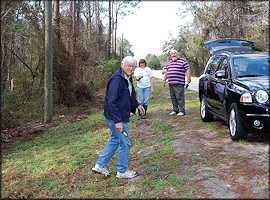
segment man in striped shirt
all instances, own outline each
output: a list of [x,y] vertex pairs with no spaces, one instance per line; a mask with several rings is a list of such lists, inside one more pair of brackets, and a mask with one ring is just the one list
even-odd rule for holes
[[187,77],[187,83],[186,87],[189,87],[188,86],[191,81],[191,72],[190,67],[188,63],[185,59],[181,58],[179,58],[179,54],[176,50],[172,50],[171,53],[171,59],[167,65],[167,69],[165,73],[163,82],[164,88],[166,84],[166,80],[168,79],[169,88],[170,92],[171,99],[173,106],[173,111],[169,114],[171,115],[175,115],[180,116],[185,115],[185,96],[184,92],[185,86],[185,73]]

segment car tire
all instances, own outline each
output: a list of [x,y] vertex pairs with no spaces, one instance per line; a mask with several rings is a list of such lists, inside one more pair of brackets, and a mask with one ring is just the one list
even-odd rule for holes
[[240,120],[239,114],[238,112],[238,108],[236,103],[232,103],[234,104],[231,104],[228,118],[228,122],[230,133],[231,139],[234,141],[242,140],[246,140],[247,138],[247,133],[245,129],[245,128]]
[[206,104],[206,101],[204,96],[201,97],[200,113],[202,121],[206,122],[213,121],[213,114],[209,113],[208,108]]

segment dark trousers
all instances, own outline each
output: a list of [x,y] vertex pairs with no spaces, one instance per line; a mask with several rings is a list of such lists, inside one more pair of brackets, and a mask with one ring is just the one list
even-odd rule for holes
[[185,99],[184,86],[182,85],[176,84],[178,85],[169,85],[170,94],[173,107],[174,112],[179,113],[179,112],[183,112],[185,115]]

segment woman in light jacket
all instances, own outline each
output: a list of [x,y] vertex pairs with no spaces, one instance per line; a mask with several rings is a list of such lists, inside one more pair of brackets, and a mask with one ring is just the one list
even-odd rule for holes
[[153,74],[151,68],[147,67],[147,63],[144,59],[140,59],[139,63],[139,67],[135,69],[134,75],[136,80],[137,80],[137,88],[138,102],[143,106],[145,110],[145,114],[143,115],[142,116],[139,112],[139,119],[143,118],[144,120],[146,117],[146,111],[149,104],[149,102],[150,92],[154,93],[153,80]]

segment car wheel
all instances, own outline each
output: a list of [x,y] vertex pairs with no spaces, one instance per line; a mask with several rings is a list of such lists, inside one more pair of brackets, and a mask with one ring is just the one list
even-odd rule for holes
[[247,134],[245,129],[241,121],[240,120],[237,105],[238,104],[234,103],[230,106],[229,119],[228,121],[230,133],[231,138],[233,141],[237,141],[241,139],[245,139],[244,140],[247,138]]
[[212,121],[213,119],[213,115],[209,113],[208,108],[206,104],[206,100],[205,100],[204,96],[202,96],[201,101],[200,112],[202,121],[207,122]]

